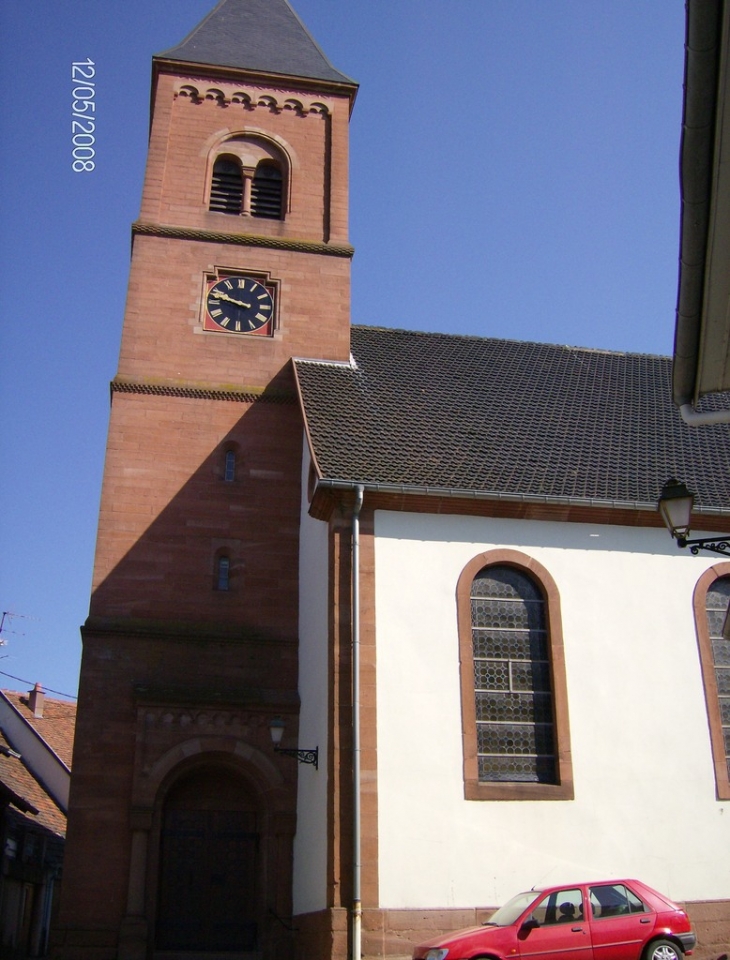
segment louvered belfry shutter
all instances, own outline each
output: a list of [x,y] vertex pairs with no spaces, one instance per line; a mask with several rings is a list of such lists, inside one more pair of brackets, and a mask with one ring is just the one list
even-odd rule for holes
[[236,161],[226,157],[220,157],[215,162],[212,179],[209,209],[213,212],[219,212],[231,214],[241,214],[243,192],[243,177],[240,167]]
[[265,161],[258,164],[252,181],[251,202],[251,214],[255,217],[274,219],[281,219],[282,213],[282,177],[281,172],[275,164]]

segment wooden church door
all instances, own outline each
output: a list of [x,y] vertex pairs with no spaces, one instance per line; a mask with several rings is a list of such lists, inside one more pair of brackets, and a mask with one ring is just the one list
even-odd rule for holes
[[245,784],[226,770],[206,768],[178,783],[168,796],[163,809],[156,937],[158,950],[247,953],[256,950],[259,918],[259,837],[257,827],[257,812]]

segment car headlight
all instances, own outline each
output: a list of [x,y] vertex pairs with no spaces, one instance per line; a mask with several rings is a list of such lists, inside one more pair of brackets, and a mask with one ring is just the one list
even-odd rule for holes
[[425,960],[445,960],[449,952],[447,948],[434,948],[429,950],[428,950],[425,956]]

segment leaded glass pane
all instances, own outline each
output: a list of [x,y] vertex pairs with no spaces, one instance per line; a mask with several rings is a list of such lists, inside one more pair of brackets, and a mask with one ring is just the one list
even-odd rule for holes
[[489,630],[475,627],[472,632],[474,656],[485,658],[525,660],[536,659],[547,659],[547,638],[545,633],[539,630],[511,631]]
[[722,725],[730,727],[730,698],[723,698],[720,702],[721,721]]
[[509,663],[502,661],[493,661],[475,660],[474,664],[475,690],[510,690],[510,678]]
[[488,693],[478,692],[476,696],[476,716],[478,721],[498,721],[532,723],[539,722],[552,723],[552,698],[550,694],[516,694]]
[[534,661],[530,663],[513,663],[511,673],[513,690],[528,691],[532,690],[546,692],[551,691],[551,682],[549,664],[545,662]]
[[719,696],[730,696],[730,669],[716,669],[716,681]]
[[708,609],[707,613],[708,621],[708,626],[711,637],[718,638],[722,636],[722,632],[726,615],[726,609],[721,610],[717,609],[712,610]]
[[555,782],[555,762],[550,669],[545,621],[545,604],[539,587],[530,577],[515,568],[496,566],[482,570],[473,581],[471,602],[479,776],[481,780],[507,782]]
[[708,608],[711,606],[718,606],[727,609],[730,598],[730,577],[725,577],[714,581],[707,595],[707,602]]
[[477,739],[478,753],[485,754],[519,755],[552,753],[553,748],[552,727],[547,724],[481,724],[477,725]]
[[514,757],[480,756],[478,761],[480,781],[493,782],[530,782],[555,783],[555,765],[553,757]]
[[712,640],[712,647],[715,667],[724,666],[730,666],[730,641],[726,640]]
[[472,597],[507,598],[526,600],[532,600],[542,602],[542,596],[537,586],[532,579],[515,568],[505,567],[489,567],[479,572],[473,581],[471,593]]
[[472,612],[472,623],[473,627],[528,630],[537,629],[543,629],[543,603],[539,601],[533,601],[525,602],[517,600],[495,599],[473,599],[471,600]]

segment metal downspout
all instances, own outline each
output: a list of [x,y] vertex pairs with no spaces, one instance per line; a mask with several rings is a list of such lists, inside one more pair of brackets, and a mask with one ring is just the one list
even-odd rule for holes
[[357,485],[355,489],[356,496],[352,519],[352,701],[353,773],[353,868],[352,939],[352,960],[360,960],[362,953],[361,855],[361,805],[360,801],[361,775],[360,765],[361,755],[360,730],[360,609],[359,568],[360,564],[359,519],[364,497],[364,485]]

